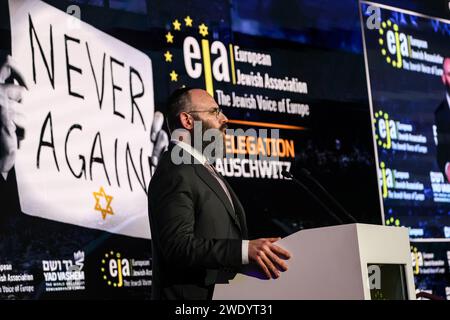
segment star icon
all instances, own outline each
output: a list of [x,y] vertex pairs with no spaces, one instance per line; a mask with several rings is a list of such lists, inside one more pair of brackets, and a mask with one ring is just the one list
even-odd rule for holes
[[181,23],[176,19],[177,20],[173,21],[174,30],[181,30]]
[[[93,192],[93,195],[96,201],[96,203],[94,209],[101,212],[103,220],[105,220],[107,215],[108,214],[113,215],[114,213],[111,206],[111,202],[113,198],[112,196],[106,194],[102,186],[100,188],[99,192]],[[102,198],[106,200],[106,208],[103,208],[100,203],[100,201]]]
[[193,20],[189,17],[191,16],[187,16],[184,20],[187,27],[192,27]]
[[173,55],[169,52],[171,51],[166,51],[164,55],[165,58],[165,62],[172,62],[172,57]]
[[199,32],[204,38],[207,34],[208,36],[208,28],[203,22],[199,27]]
[[170,72],[171,81],[172,81],[176,82],[178,79],[178,75],[173,69],[171,73]]
[[175,37],[169,32],[165,35],[166,37],[167,43],[173,43],[173,39]]

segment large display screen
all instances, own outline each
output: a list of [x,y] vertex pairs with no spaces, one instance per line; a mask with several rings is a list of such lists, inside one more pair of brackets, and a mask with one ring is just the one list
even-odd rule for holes
[[[226,141],[227,158],[216,161],[216,168],[228,179],[245,207],[250,237],[285,236],[302,229],[339,224],[322,206],[327,206],[341,219],[348,222],[341,211],[328,200],[321,204],[281,174],[283,170],[290,171],[305,183],[319,199],[326,199],[315,184],[300,174],[305,168],[360,222],[381,224],[381,218],[368,103],[365,90],[363,57],[345,47],[332,49],[334,40],[323,47],[288,39],[242,29],[242,23],[257,16],[247,16],[249,7],[219,0],[203,5],[201,0],[182,8],[176,1],[158,1],[147,6],[144,0],[121,5],[117,2],[81,1],[23,1],[2,2],[2,29],[9,40],[3,42],[2,53],[11,53],[30,88],[25,104],[27,118],[13,169],[1,177],[2,205],[0,219],[0,266],[4,281],[0,294],[2,298],[66,299],[77,298],[149,298],[151,283],[151,237],[147,217],[147,187],[155,168],[152,159],[159,137],[168,131],[157,112],[164,113],[166,100],[171,91],[184,85],[204,88],[214,97],[229,119],[229,134]],[[261,15],[268,9],[263,6],[259,17],[277,28],[277,17]],[[334,81],[331,70],[342,75],[339,81]],[[313,15],[308,23],[320,25],[318,18]],[[358,29],[351,29],[352,37],[357,39]],[[354,17],[358,18],[356,6],[352,6]],[[288,26],[278,25],[279,32]]]
[[448,262],[448,251],[450,247],[450,171],[449,167],[450,91],[450,21],[416,12],[370,2],[360,1],[361,21],[363,32],[368,86],[374,132],[374,144],[376,149],[380,194],[383,200],[383,211],[386,225],[408,227],[412,243],[411,250],[417,291],[421,291],[436,295],[441,298],[448,298],[450,289]]
[[[450,238],[450,173],[448,166],[450,159],[449,153],[450,85],[450,36],[449,31],[450,21],[429,17],[416,13],[369,3],[361,2],[361,9],[364,14],[362,22],[364,30],[367,69],[375,135],[375,143],[377,148],[379,177],[385,217],[387,224],[411,226],[410,233],[411,237],[427,238]],[[373,11],[367,9],[372,5]]]

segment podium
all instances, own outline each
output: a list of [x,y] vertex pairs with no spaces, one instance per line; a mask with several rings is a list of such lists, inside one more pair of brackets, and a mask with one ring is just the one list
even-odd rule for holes
[[265,279],[258,277],[256,273],[263,274],[253,266],[249,266],[247,270],[237,274],[228,284],[216,284],[213,297],[214,300],[272,300],[285,299],[289,300],[306,299],[343,299],[347,300],[362,299],[415,299],[415,291],[408,229],[403,227],[390,227],[357,223],[312,229],[302,230],[278,241],[278,245],[290,251],[292,256],[287,262],[289,269],[277,279]]

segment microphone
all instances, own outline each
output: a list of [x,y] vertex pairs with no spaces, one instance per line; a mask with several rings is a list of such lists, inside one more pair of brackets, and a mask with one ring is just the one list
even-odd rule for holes
[[297,179],[289,172],[285,170],[284,169],[281,173],[284,177],[292,180],[304,190],[308,193],[308,195],[316,201],[330,216],[340,224],[343,224],[343,221],[327,206],[312,192],[311,192],[307,186]]
[[339,203],[323,186],[318,180],[314,178],[310,172],[306,169],[305,168],[301,168],[300,172],[310,181],[318,187],[331,203],[337,207],[344,213],[346,217],[354,223],[357,223],[357,220]]

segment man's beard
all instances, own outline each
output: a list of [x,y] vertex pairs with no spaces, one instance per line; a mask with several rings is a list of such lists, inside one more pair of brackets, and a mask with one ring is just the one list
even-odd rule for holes
[[[191,146],[199,148],[200,146],[196,143],[201,142],[201,150],[196,150],[203,154],[208,160],[213,161],[216,159],[225,157],[225,132],[228,127],[226,123],[222,124],[218,129],[210,125],[207,121],[203,121],[200,119],[194,116],[194,125],[194,129],[190,131],[191,137]],[[200,122],[201,126],[201,137],[196,136],[196,133],[200,133],[195,128]],[[215,131],[206,133],[209,130],[213,130]]]
[[225,157],[225,131],[228,127],[225,123],[218,128],[212,128],[204,125],[202,128],[202,134],[204,138],[205,136],[205,132],[210,129],[220,131],[220,134],[216,135],[209,141],[205,140],[207,139],[202,140],[202,146],[203,152],[206,148],[206,147],[210,146],[209,149],[211,149],[211,144],[215,145],[214,146],[215,154],[212,155],[214,159],[223,158]]
[[[214,147],[215,154],[212,154],[214,160],[215,159],[219,158],[224,158],[226,149],[225,146],[225,131],[228,127],[226,123],[217,128],[210,127],[207,123],[202,123],[202,151],[204,152],[207,147],[210,151],[212,146]],[[205,136],[205,132],[210,129],[220,131],[220,134],[216,135],[210,140],[203,139]]]

